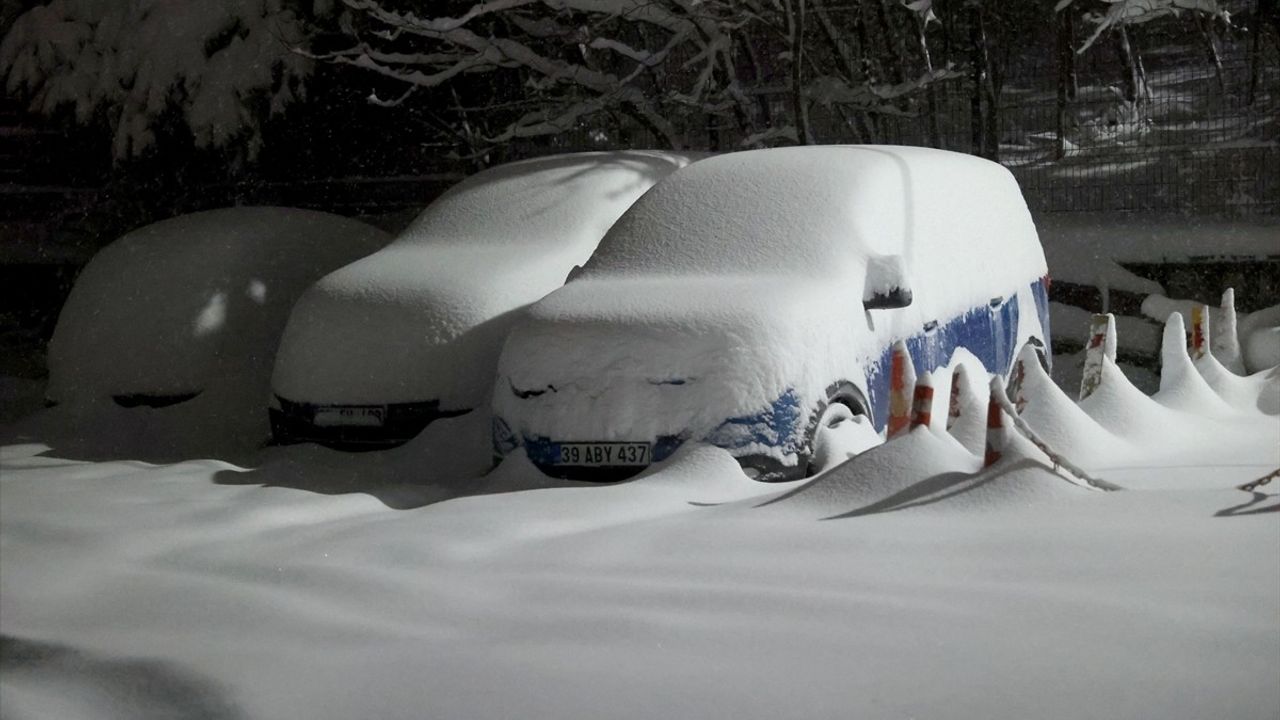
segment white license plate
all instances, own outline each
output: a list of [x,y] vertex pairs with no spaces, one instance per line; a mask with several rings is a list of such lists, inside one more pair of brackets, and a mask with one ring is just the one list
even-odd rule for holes
[[590,443],[560,443],[560,449],[556,464],[589,467],[626,466],[648,466],[651,461],[650,443],[618,442],[592,442]]
[[340,408],[325,408],[317,409],[314,414],[314,423],[319,426],[355,426],[378,427],[385,423],[386,407],[342,407]]

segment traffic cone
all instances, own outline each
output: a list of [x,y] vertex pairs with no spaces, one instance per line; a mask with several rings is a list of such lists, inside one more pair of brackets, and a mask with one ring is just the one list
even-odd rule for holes
[[893,345],[890,378],[890,412],[887,429],[887,439],[892,439],[905,433],[910,428],[911,394],[916,378],[913,364],[904,341],[898,341]]
[[[990,391],[987,416],[987,429],[983,467],[990,467],[1000,460],[1005,446],[1005,432],[1003,422],[1003,412],[998,401],[996,388],[993,386]],[[999,382],[999,378],[993,378],[993,383]]]
[[[1162,337],[1159,391],[1152,397],[1164,406],[1199,414],[1228,411],[1228,407],[1208,383],[1188,356],[1186,337],[1182,314],[1174,312],[1168,317]],[[1212,355],[1206,354],[1198,365],[1206,368],[1211,363],[1220,369]]]
[[933,378],[931,373],[926,372],[916,382],[913,394],[913,400],[910,429],[914,429],[921,426],[928,427],[932,421],[932,408],[934,396]]

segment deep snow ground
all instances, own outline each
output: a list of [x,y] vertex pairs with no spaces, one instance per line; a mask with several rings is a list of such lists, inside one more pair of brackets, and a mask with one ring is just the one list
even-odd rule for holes
[[[8,442],[0,458],[0,714],[5,718],[265,718],[722,717],[1275,718],[1280,712],[1280,496],[1275,483],[1248,494],[1231,487],[1280,466],[1280,416],[1194,394],[1195,377],[1153,400],[1132,395],[1115,375],[1081,414],[1064,413],[1055,394],[1025,411],[1045,430],[1097,473],[1133,489],[1103,494],[1070,483],[1024,443],[1014,442],[1001,466],[975,474],[979,461],[939,429],[921,429],[802,483],[754,484],[722,451],[698,447],[634,481],[605,487],[547,480],[515,460],[477,479],[481,449],[456,445],[482,418],[441,422],[405,449],[351,456],[307,446],[241,453],[240,466],[209,459],[158,465],[97,455],[92,462],[61,459],[55,432],[35,422],[48,441]],[[1280,391],[1280,377],[1232,384],[1238,397]],[[126,437],[127,414],[112,416],[112,431]]]

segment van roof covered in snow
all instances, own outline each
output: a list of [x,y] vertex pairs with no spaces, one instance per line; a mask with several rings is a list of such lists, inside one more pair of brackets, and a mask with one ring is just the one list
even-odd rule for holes
[[913,285],[934,287],[971,283],[978,296],[1004,273],[1019,281],[1044,273],[1044,261],[1031,219],[1014,178],[998,164],[968,155],[926,148],[883,146],[808,146],[737,152],[705,159],[670,176],[634,204],[609,231],[586,268],[585,275],[760,274],[836,275],[858,270],[870,254],[904,255]]

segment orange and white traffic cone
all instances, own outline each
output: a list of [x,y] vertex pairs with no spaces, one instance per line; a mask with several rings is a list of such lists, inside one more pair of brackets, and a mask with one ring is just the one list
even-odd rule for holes
[[[990,393],[988,406],[987,429],[983,467],[990,467],[1000,460],[1005,446],[1005,434],[1003,413],[997,398],[996,391],[993,387]],[[994,382],[999,382],[998,377]]]
[[912,389],[915,383],[915,370],[904,341],[899,341],[893,345],[890,378],[890,411],[887,427],[887,439],[892,439],[905,433],[910,427],[910,420]]
[[934,396],[933,378],[931,373],[926,372],[916,382],[913,394],[913,401],[910,427],[913,431],[916,427],[928,427],[932,421],[932,408]]

